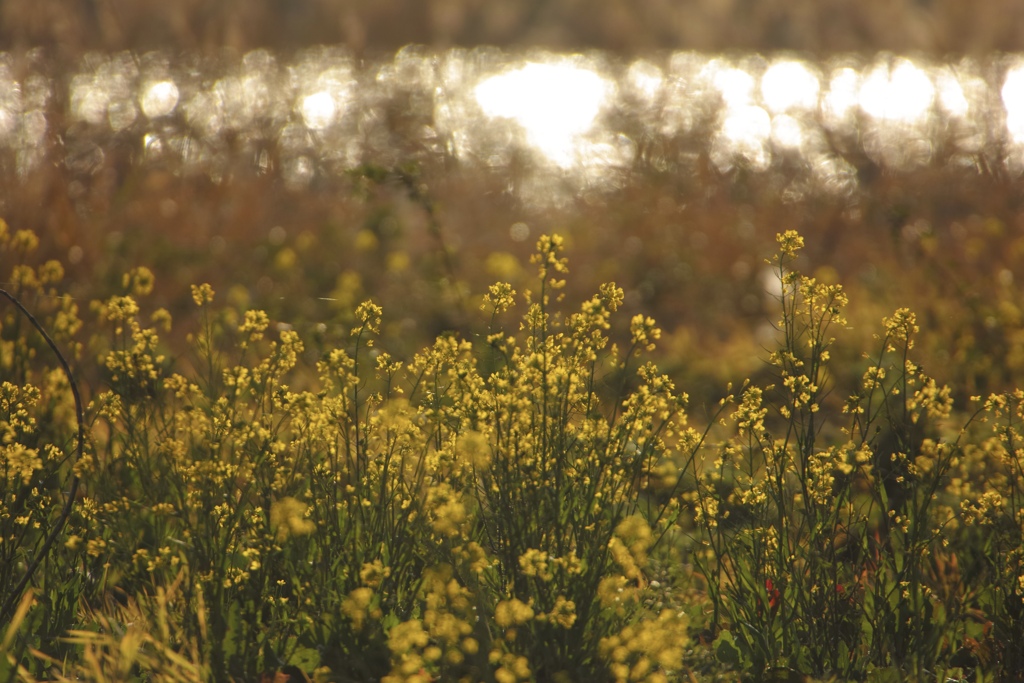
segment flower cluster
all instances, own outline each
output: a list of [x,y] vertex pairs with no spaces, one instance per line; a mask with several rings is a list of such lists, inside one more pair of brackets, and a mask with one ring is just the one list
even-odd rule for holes
[[[40,318],[74,358],[99,359],[86,419],[87,448],[76,461],[69,456],[76,423],[69,383],[41,342],[18,330],[16,311],[0,317],[0,586],[14,585],[59,515],[71,476],[83,478],[63,540],[53,547],[37,581],[68,605],[83,605],[64,626],[96,628],[72,634],[67,670],[84,679],[91,661],[127,672],[255,681],[283,660],[319,681],[554,680],[669,681],[696,677],[708,656],[753,678],[768,678],[785,669],[820,678],[864,679],[884,666],[929,676],[950,662],[956,648],[993,652],[1023,636],[1024,570],[1024,391],[982,397],[967,427],[955,426],[960,398],[909,358],[918,330],[916,316],[903,308],[883,321],[877,352],[840,373],[835,332],[846,327],[846,292],[796,269],[803,238],[791,231],[779,237],[779,348],[769,355],[770,383],[746,381],[695,428],[686,412],[688,398],[649,356],[663,335],[653,318],[640,314],[616,331],[624,291],[610,282],[569,312],[558,309],[568,267],[559,236],[541,237],[534,256],[539,294],[499,281],[480,300],[487,317],[465,338],[447,333],[408,359],[388,334],[387,313],[372,301],[357,302],[363,284],[338,278],[352,314],[339,332],[307,337],[229,291],[222,309],[208,283],[181,293],[201,309],[178,317],[150,305],[157,279],[146,267],[125,272],[118,290],[91,305],[98,331],[82,343],[75,302],[56,290],[65,274],[59,263],[15,264],[8,280],[20,293],[41,293]],[[0,224],[0,250],[25,262],[39,245],[35,235]],[[958,569],[980,547],[986,561]],[[276,257],[285,269],[297,256],[282,249]],[[505,316],[519,305],[523,315],[509,326]],[[611,339],[629,340],[622,354]]]

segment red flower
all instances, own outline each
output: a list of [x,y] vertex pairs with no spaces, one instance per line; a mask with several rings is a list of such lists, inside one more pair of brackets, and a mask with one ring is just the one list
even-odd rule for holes
[[768,603],[770,608],[776,608],[780,600],[781,596],[780,592],[775,588],[772,580],[769,577],[765,582],[765,587],[769,598]]

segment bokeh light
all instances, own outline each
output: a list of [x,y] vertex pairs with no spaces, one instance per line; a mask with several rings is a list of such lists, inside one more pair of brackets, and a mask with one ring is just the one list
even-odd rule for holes
[[487,116],[513,119],[525,129],[528,141],[559,166],[566,167],[572,165],[576,158],[576,138],[591,129],[609,94],[609,85],[606,80],[592,70],[578,67],[570,63],[530,63],[520,68],[487,78],[474,89],[476,99]]
[[[617,189],[637,168],[683,171],[705,154],[717,171],[798,172],[818,191],[847,193],[857,180],[846,154],[857,150],[886,169],[908,170],[932,163],[947,149],[959,154],[957,163],[972,165],[971,156],[1002,149],[992,157],[1009,169],[1024,169],[1024,61],[1016,57],[943,63],[885,54],[872,59],[842,54],[820,63],[799,58],[681,52],[621,62],[608,55],[508,54],[492,49],[433,51],[409,47],[387,61],[357,62],[343,48],[317,47],[287,58],[259,49],[235,59],[94,53],[82,58],[77,69],[58,77],[12,69],[13,57],[0,52],[0,150],[22,174],[46,162],[52,152],[43,142],[51,131],[61,136],[65,152],[55,161],[84,174],[95,173],[110,159],[108,145],[128,143],[142,161],[180,166],[218,179],[232,175],[243,157],[255,174],[279,173],[289,187],[305,187],[322,174],[341,174],[371,158],[385,164],[422,154],[498,171],[516,168],[510,191],[529,202],[561,202],[583,191]],[[59,131],[52,131],[52,101],[65,103]]]

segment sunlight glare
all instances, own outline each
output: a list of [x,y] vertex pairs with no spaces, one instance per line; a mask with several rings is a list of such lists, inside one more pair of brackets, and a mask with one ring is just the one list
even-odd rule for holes
[[810,110],[817,106],[820,87],[819,77],[803,62],[786,60],[776,62],[767,69],[761,80],[761,91],[764,102],[772,113],[783,113],[795,109]]
[[746,141],[761,143],[771,135],[771,120],[768,114],[763,108],[755,106],[747,106],[738,108],[730,112],[722,123],[721,132],[728,138],[737,142]]
[[2,140],[10,134],[14,129],[17,120],[15,114],[10,110],[4,107],[0,106],[0,140]]
[[13,133],[18,122],[22,101],[20,84],[12,78],[0,67],[0,142],[9,135]]
[[752,95],[754,88],[754,77],[747,72],[738,68],[716,68],[712,78],[713,85],[720,93],[725,104],[728,108],[739,107],[749,104],[752,100]]
[[1007,72],[1001,92],[1002,98],[1006,112],[1006,126],[1009,134],[1014,143],[1024,143],[1024,62],[1012,68]]
[[475,99],[488,117],[512,119],[524,128],[528,141],[560,167],[570,167],[575,161],[575,138],[589,131],[609,96],[610,84],[595,72],[569,63],[534,63],[480,81],[474,90]]
[[776,115],[772,120],[771,125],[771,139],[776,146],[785,149],[798,150],[803,146],[804,140],[804,134],[802,126],[798,120],[791,116],[786,114]]
[[935,87],[927,73],[909,60],[903,59],[891,70],[886,65],[878,65],[868,73],[861,85],[859,93],[860,104],[865,113],[878,119],[911,123],[921,120],[927,115],[935,99]]
[[765,109],[754,104],[755,78],[745,70],[734,67],[723,67],[717,60],[709,63],[702,73],[719,93],[724,106],[720,118],[719,130],[712,147],[712,162],[723,172],[733,167],[736,158],[744,159],[748,167],[758,170],[765,170],[771,162],[771,154],[767,147],[772,131],[771,117]]
[[721,122],[719,133],[712,148],[711,161],[723,172],[731,168],[736,157],[742,157],[748,166],[755,170],[765,170],[771,162],[771,154],[766,145],[772,133],[772,124],[770,116],[762,107],[752,105],[730,108]]
[[655,65],[645,60],[639,60],[632,63],[629,68],[627,74],[628,81],[634,90],[648,100],[653,100],[663,86],[664,78],[661,70]]
[[331,94],[326,91],[320,91],[302,98],[301,113],[307,127],[313,130],[323,130],[330,126],[337,116],[337,105]]
[[176,108],[179,98],[179,89],[172,80],[162,80],[148,84],[140,100],[140,104],[144,114],[151,119],[168,115]]
[[837,123],[845,119],[854,110],[858,103],[858,93],[860,77],[857,71],[850,67],[844,67],[834,71],[829,82],[829,89],[822,102],[822,111],[833,123]]
[[970,105],[966,97],[963,87],[952,71],[944,70],[937,75],[936,82],[939,104],[946,113],[955,117],[962,118],[968,116]]

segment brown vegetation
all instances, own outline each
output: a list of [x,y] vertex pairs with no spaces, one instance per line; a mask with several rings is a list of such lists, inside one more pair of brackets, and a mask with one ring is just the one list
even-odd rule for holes
[[515,0],[499,2],[472,0],[313,0],[286,3],[279,0],[240,0],[159,2],[130,0],[6,0],[0,7],[0,49],[47,46],[73,57],[87,50],[155,49],[218,51],[225,48],[242,52],[258,47],[286,49],[321,43],[345,43],[357,53],[392,50],[411,42],[439,47],[486,44],[564,49],[599,48],[632,53],[649,49],[743,50],[797,50],[820,54],[848,51],[879,51],[985,54],[995,51],[1015,51],[1024,46],[1024,6],[1014,0],[986,0],[968,3],[957,0],[829,0],[821,2],[706,0],[682,3],[663,0],[584,2],[577,0]]

